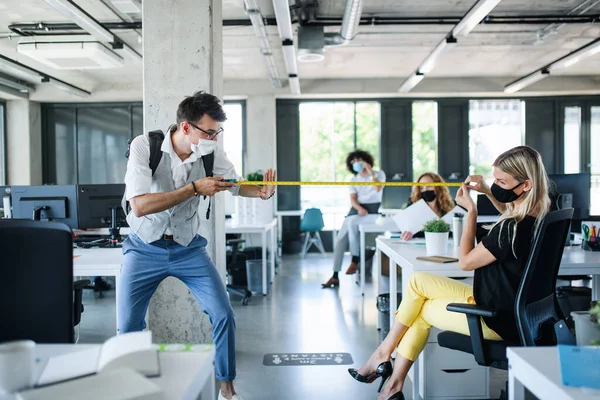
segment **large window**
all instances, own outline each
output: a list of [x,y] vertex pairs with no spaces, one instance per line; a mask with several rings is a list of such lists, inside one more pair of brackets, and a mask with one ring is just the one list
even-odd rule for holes
[[6,104],[0,100],[0,185],[6,185],[7,178],[6,169]]
[[600,156],[599,152],[600,146],[600,105],[591,107],[590,139],[591,175],[591,207],[590,214],[596,216],[600,216]]
[[239,175],[244,176],[243,164],[244,134],[244,123],[245,119],[244,110],[244,104],[240,102],[226,102],[224,105],[224,109],[228,118],[223,125],[224,131],[223,137],[222,139],[223,147],[230,161],[234,164],[236,171]]
[[524,144],[524,102],[519,100],[470,100],[469,105],[469,138],[470,174],[482,175],[487,182],[493,181],[492,168],[492,163],[501,153],[511,148]]
[[580,149],[582,137],[581,136],[581,107],[577,106],[566,106],[564,110],[564,173],[568,174],[581,172],[580,163],[581,165],[581,154]]
[[127,160],[125,156],[128,139],[143,133],[142,108],[141,104],[107,104],[105,105],[46,105],[43,110],[44,148],[44,182],[58,184],[90,184],[123,183]]
[[437,102],[429,101],[421,101],[412,103],[412,131],[413,153],[413,181],[415,181],[425,172],[438,172],[437,141]]
[[[376,102],[350,102],[305,102],[300,104],[300,156],[301,162],[300,175],[302,181],[348,181],[353,176],[347,169],[345,161],[347,154],[357,148],[370,152],[375,159],[374,168],[379,169],[380,148],[380,104]],[[337,221],[331,212],[342,212],[350,207],[348,187],[343,186],[337,187],[301,186],[301,203],[302,209],[317,207],[324,211],[326,230],[341,225],[341,220]]]

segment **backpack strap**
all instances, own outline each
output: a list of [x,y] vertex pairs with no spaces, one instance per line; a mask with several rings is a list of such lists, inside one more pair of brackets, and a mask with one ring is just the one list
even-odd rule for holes
[[[205,173],[206,177],[213,177],[214,157],[214,152],[213,152],[206,155],[202,156],[203,166],[204,164]],[[211,200],[209,197],[209,202],[206,214],[206,219],[208,220],[210,216],[211,204]],[[206,199],[207,195],[203,197]]]
[[155,130],[148,133],[150,148],[149,166],[150,166],[152,172],[152,176],[154,175],[157,168],[160,163],[162,156],[161,146],[164,140],[164,133],[160,130]]

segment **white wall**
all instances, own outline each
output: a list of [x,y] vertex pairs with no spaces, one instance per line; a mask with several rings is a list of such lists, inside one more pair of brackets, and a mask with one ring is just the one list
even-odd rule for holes
[[41,119],[41,108],[39,103],[26,100],[11,100],[7,102],[7,119],[7,144],[6,148],[8,180],[8,185],[38,185],[42,184],[42,150]]

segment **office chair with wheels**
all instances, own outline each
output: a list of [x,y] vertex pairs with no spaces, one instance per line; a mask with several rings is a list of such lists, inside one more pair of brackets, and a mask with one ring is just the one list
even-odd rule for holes
[[300,228],[306,234],[301,256],[304,257],[309,249],[314,244],[319,249],[322,254],[326,254],[324,248],[319,232],[325,227],[321,210],[317,208],[308,208],[305,212],[302,218]]
[[246,261],[249,257],[247,255],[242,253],[239,248],[241,244],[245,242],[245,240],[239,239],[227,239],[226,244],[231,247],[231,251],[227,253],[226,260],[227,272],[233,283],[226,285],[227,292],[242,297],[241,303],[245,306],[248,302],[252,295],[252,294],[245,285],[235,284],[234,280],[234,276],[246,276]]
[[[483,340],[481,317],[495,317],[497,311],[470,304],[449,304],[446,310],[465,314],[468,321],[470,336],[448,331],[444,331],[438,334],[438,342],[440,346],[473,354],[478,364],[508,370],[508,361],[506,355],[506,348],[516,346],[550,346],[558,344],[574,344],[574,338],[566,325],[556,297],[556,282],[564,248],[564,242],[569,230],[574,209],[565,209],[549,213],[540,226],[534,239],[530,255],[517,293],[514,311],[519,332],[519,343],[512,343],[505,341]],[[507,394],[503,393],[502,398]]]
[[0,220],[0,253],[3,258],[0,268],[2,287],[0,291],[0,319],[2,326],[0,330],[0,342],[12,340],[29,339],[41,343],[73,343],[75,338],[73,327],[79,323],[83,306],[81,301],[83,288],[90,281],[86,280],[73,282],[73,257],[71,228],[61,223],[26,220]]

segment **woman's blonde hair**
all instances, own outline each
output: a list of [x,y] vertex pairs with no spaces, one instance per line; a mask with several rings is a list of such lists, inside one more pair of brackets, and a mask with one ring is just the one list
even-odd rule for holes
[[510,219],[515,221],[511,236],[511,240],[514,254],[514,244],[518,223],[524,220],[527,215],[535,214],[536,221],[534,227],[534,235],[543,220],[550,210],[549,185],[549,180],[540,154],[534,149],[528,146],[518,146],[507,151],[498,156],[492,165],[515,178],[518,182],[522,183],[529,179],[532,185],[532,189],[522,194],[523,200],[518,208],[514,208],[514,203],[510,203],[506,204],[506,209],[494,226],[500,225],[501,231],[506,220]]
[[[436,195],[436,199],[435,200],[439,210],[441,211],[442,215],[444,215],[451,211],[455,206],[454,202],[447,186],[435,186],[434,191]],[[435,173],[431,172],[427,172],[420,175],[416,182],[420,182],[423,177],[428,177],[434,182],[445,182],[443,178],[439,175]],[[413,186],[411,193],[410,200],[412,205],[421,199],[421,186]]]

